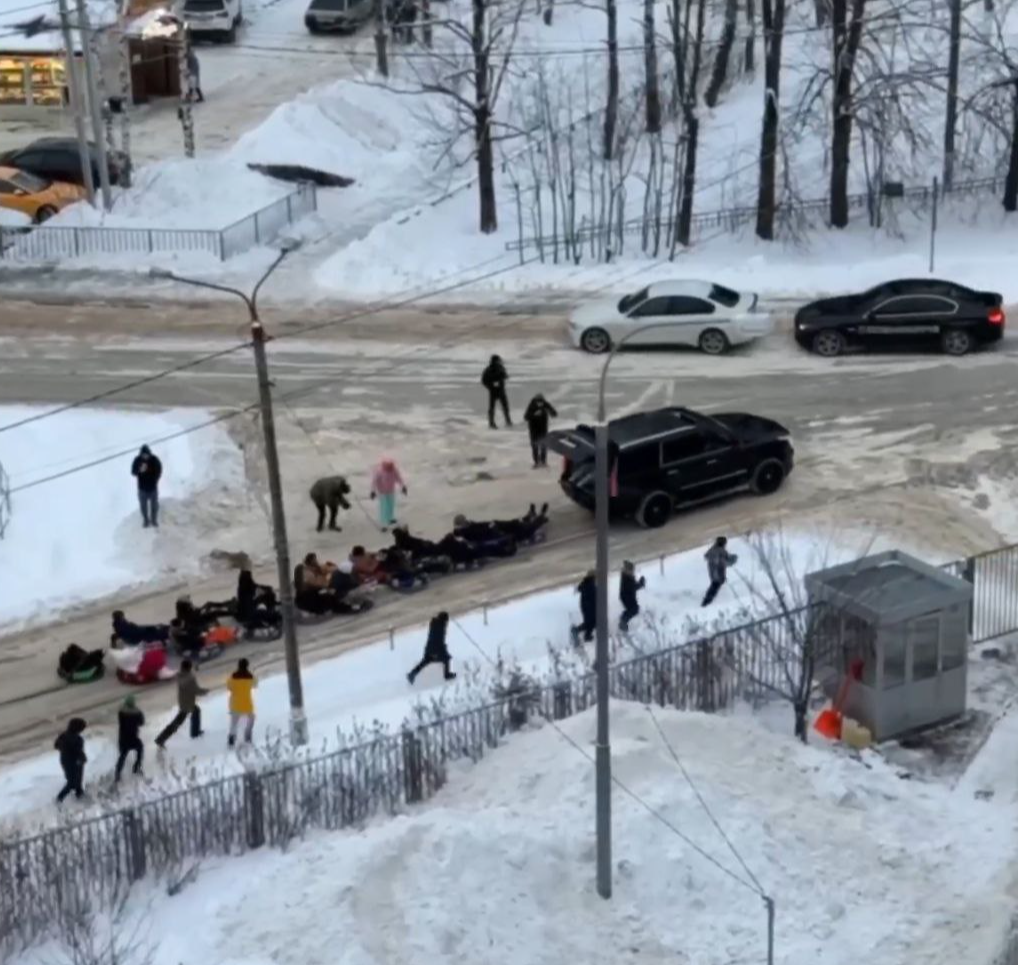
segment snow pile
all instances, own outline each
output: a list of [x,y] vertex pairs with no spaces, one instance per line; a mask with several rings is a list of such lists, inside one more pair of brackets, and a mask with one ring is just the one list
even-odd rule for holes
[[0,206],[0,228],[19,228],[31,225],[32,221],[28,215],[21,211],[10,208]]
[[[266,851],[212,863],[177,897],[142,888],[130,900],[129,913],[143,918],[155,965],[200,962],[379,965],[427,962],[476,965],[647,962],[717,965],[766,961],[766,912],[749,874],[776,900],[776,961],[781,965],[900,965],[905,961],[990,963],[1009,920],[1006,892],[1015,842],[1007,806],[955,794],[941,786],[902,781],[876,757],[865,764],[829,748],[805,747],[749,721],[654,709],[653,713],[633,705],[612,705],[613,774],[624,787],[678,829],[677,834],[619,787],[613,793],[613,899],[606,903],[594,892],[594,713],[563,722],[564,737],[550,727],[514,737],[479,764],[455,769],[448,785],[431,803],[358,831],[315,835],[284,854]],[[675,748],[700,795],[749,868],[745,871],[727,847],[670,753]],[[25,953],[11,965],[33,965],[52,960],[54,948]],[[180,921],[200,921],[202,927],[181,929]]]
[[[209,418],[202,410],[173,410],[151,413],[78,409],[0,433],[0,458],[14,490],[104,456],[150,443],[165,467],[160,490],[162,529],[142,530],[129,455],[13,494],[11,520],[0,546],[0,624],[5,630],[40,617],[52,618],[55,611],[172,573],[197,571],[201,558],[201,538],[232,514],[244,488],[242,457],[223,427],[213,426],[161,444],[155,440]],[[8,425],[43,411],[34,407],[0,406],[0,426]]]
[[[438,666],[427,667],[411,688],[404,675],[420,659],[426,631],[422,625],[303,668],[304,697],[314,751],[335,743],[339,733],[344,739],[362,740],[377,728],[394,729],[408,718],[446,716],[490,701],[499,660],[536,678],[585,673],[589,667],[571,653],[569,626],[579,622],[577,594],[570,584],[489,609],[453,615],[447,639],[459,680],[447,685]],[[631,626],[630,639],[619,641],[618,661],[679,644],[704,631],[690,626],[688,621],[705,619],[700,601],[707,584],[703,550],[697,548],[638,568],[648,583],[640,598],[643,613]],[[169,742],[160,761],[168,774],[149,761],[148,773],[159,789],[169,786],[173,772],[191,772],[196,761],[201,764],[198,780],[239,770],[245,762],[225,750],[229,721],[226,695],[220,691],[202,700],[204,739],[192,742],[183,735]],[[770,597],[764,575],[747,541],[733,538],[728,546],[740,559],[709,613],[709,630],[747,622],[746,608],[759,614],[762,605],[754,596]],[[34,810],[33,819],[51,814],[57,763],[50,753],[12,765],[4,771],[5,792],[0,803],[0,817],[9,818]],[[875,545],[869,535],[839,532],[836,536],[818,532],[807,536],[783,535],[789,573],[802,574],[888,547]],[[256,694],[257,740],[267,747],[287,733],[289,706],[286,676],[277,674],[260,679]],[[85,783],[101,783],[111,776],[116,757],[115,735],[91,729],[87,735],[90,761]],[[223,659],[200,669],[203,687],[222,687],[235,665]],[[173,714],[151,715],[143,737],[149,742]],[[614,628],[621,610],[615,577],[610,588],[610,622]],[[791,733],[791,711],[783,725]]]

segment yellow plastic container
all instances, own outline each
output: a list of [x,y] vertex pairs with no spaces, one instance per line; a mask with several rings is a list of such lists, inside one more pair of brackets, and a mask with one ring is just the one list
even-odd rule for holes
[[855,749],[860,750],[869,747],[873,742],[872,735],[869,729],[863,726],[856,721],[846,717],[842,722],[841,738],[845,744]]

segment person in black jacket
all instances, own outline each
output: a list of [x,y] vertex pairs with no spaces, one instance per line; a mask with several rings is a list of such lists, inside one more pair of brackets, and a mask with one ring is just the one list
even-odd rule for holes
[[506,388],[508,375],[500,356],[492,355],[488,364],[482,373],[481,382],[488,392],[488,418],[490,428],[497,428],[495,421],[495,412],[496,404],[501,404],[506,426],[512,426]]
[[557,417],[558,413],[552,405],[544,398],[543,394],[538,393],[530,401],[524,415],[524,420],[528,426],[532,454],[535,468],[547,466],[547,447],[545,443],[548,432],[549,417]]
[[623,607],[619,622],[619,630],[624,633],[628,631],[629,623],[640,611],[637,596],[638,591],[646,586],[644,577],[636,578],[634,564],[626,559],[623,563],[620,579],[619,597]]
[[144,750],[139,731],[145,722],[144,713],[136,706],[135,697],[129,694],[125,698],[118,713],[118,757],[115,767],[114,780],[120,782],[123,768],[129,753],[133,751],[135,756],[132,772],[137,775],[141,773]]
[[574,644],[578,644],[581,633],[585,642],[590,642],[593,638],[597,625],[597,596],[596,573],[591,569],[576,588],[580,596],[580,607],[582,619],[582,623],[571,628]]
[[158,528],[158,486],[162,471],[161,461],[152,453],[147,445],[143,445],[132,464],[131,473],[137,480],[139,504],[145,529],[150,526]]
[[427,639],[423,656],[421,660],[407,675],[408,681],[413,684],[418,674],[427,666],[432,663],[439,663],[443,665],[445,681],[455,679],[456,674],[451,672],[450,667],[451,658],[446,643],[446,637],[449,620],[449,614],[442,610],[430,621]]
[[56,799],[58,804],[62,802],[72,791],[79,800],[84,796],[83,784],[84,768],[87,761],[84,746],[83,733],[87,726],[86,721],[81,718],[72,718],[69,722],[66,730],[57,737],[54,746],[58,752],[60,763],[65,779],[65,784]]
[[705,554],[710,582],[702,602],[703,607],[710,605],[727,579],[727,571],[729,567],[737,562],[737,556],[728,552],[727,547],[727,537],[719,536]]

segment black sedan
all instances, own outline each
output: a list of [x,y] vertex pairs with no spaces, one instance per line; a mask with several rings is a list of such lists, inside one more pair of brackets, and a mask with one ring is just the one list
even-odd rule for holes
[[[51,180],[81,185],[83,178],[78,142],[73,137],[51,136],[36,139],[25,147],[12,149],[0,154],[0,164],[11,166]],[[121,172],[124,166],[124,157],[119,151],[107,155],[107,166],[111,184],[116,185],[121,181]],[[98,188],[100,182],[99,173],[99,154],[94,144],[88,143],[94,185]]]
[[1005,325],[1001,293],[973,290],[953,282],[930,279],[904,279],[885,283],[862,293],[819,300],[804,306],[795,315],[795,338],[800,345],[822,356],[835,357],[852,348],[880,349],[931,348],[938,347],[947,354],[961,356],[981,345],[1001,340]]

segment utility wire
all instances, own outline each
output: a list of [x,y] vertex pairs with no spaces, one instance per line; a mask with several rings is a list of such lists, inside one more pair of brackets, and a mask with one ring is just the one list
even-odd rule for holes
[[[613,771],[611,778],[614,785],[707,861],[724,874],[760,897],[765,897],[759,885],[746,880],[726,866],[708,852],[699,846],[664,815],[623,782]],[[555,729],[557,733],[589,762],[595,764],[595,760],[586,749],[560,727],[559,723],[539,709],[542,718]],[[494,668],[498,664],[486,652],[455,616],[450,619],[474,647]]]
[[664,731],[650,704],[646,704],[645,708],[669,753],[679,768],[694,794],[713,825],[732,853],[756,888],[761,897],[767,896],[765,890],[734,844],[724,831],[694,782]]

